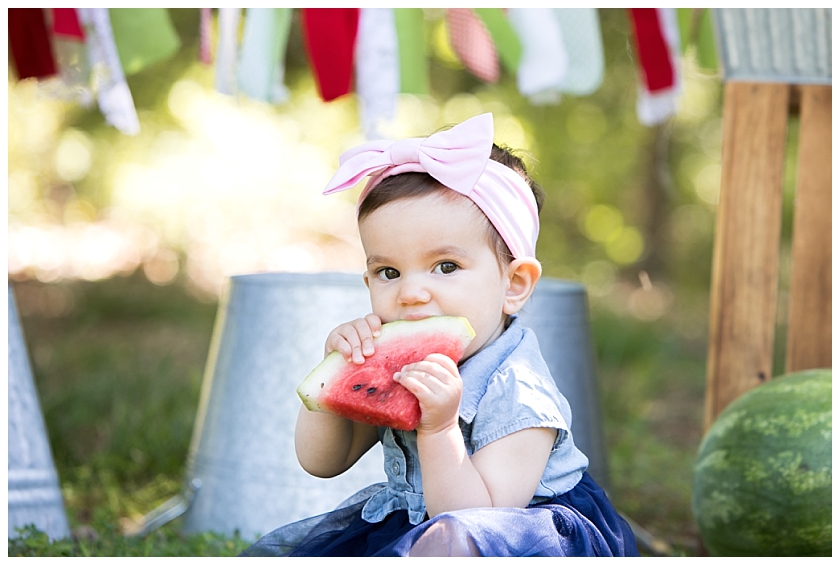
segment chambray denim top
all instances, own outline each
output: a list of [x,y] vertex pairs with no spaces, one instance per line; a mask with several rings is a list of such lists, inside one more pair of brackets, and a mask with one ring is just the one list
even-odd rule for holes
[[[575,447],[570,428],[572,420],[569,403],[559,391],[540,352],[536,335],[515,317],[504,333],[495,341],[464,362],[459,368],[463,383],[462,397],[459,409],[459,423],[469,456],[495,440],[520,430],[533,427],[548,427],[557,429],[558,433],[540,482],[530,504],[547,501],[572,489],[579,481],[588,465],[588,458]],[[380,426],[378,431],[383,447],[387,483],[368,500],[362,511],[362,518],[371,523],[379,522],[392,512],[401,509],[407,510],[411,524],[418,524],[425,520],[426,514],[415,431],[402,431]]]

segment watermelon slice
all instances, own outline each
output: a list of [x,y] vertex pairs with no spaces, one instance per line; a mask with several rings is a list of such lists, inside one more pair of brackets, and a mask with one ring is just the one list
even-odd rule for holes
[[402,430],[414,430],[420,419],[419,403],[415,396],[400,384],[393,380],[393,375],[408,364],[420,361],[432,353],[442,353],[458,363],[475,334],[465,317],[437,316],[415,321],[399,321],[383,324],[380,336],[375,339],[375,353],[359,365],[346,361],[339,352],[332,352],[310,373],[297,389],[298,394],[308,410],[330,413],[374,426],[385,426]]

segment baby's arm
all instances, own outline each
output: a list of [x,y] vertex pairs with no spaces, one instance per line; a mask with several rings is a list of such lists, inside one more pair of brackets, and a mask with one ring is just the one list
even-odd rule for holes
[[[301,406],[295,430],[295,449],[300,464],[309,474],[325,478],[335,476],[347,470],[379,440],[376,427],[354,422],[331,414],[310,411]],[[362,364],[365,357],[373,354],[373,338],[379,334],[381,322],[377,316],[371,314],[363,318],[340,325],[329,334],[325,347],[325,356],[337,350],[349,361]]]
[[295,430],[295,448],[298,460],[304,470],[317,477],[328,478],[341,474],[348,469],[378,441],[377,429],[372,426],[354,422],[331,414],[310,411],[301,406]]
[[558,431],[550,428],[530,428],[516,432],[492,442],[469,457],[458,423],[458,407],[461,395],[461,381],[456,365],[444,356],[429,356],[425,361],[405,367],[398,380],[418,397],[423,415],[417,430],[418,449],[422,471],[424,496],[429,515],[434,516],[445,511],[481,507],[526,507],[536,491]]

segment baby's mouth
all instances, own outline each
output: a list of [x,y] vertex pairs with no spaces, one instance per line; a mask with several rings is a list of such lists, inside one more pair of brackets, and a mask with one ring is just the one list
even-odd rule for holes
[[401,319],[411,321],[423,319],[434,316],[433,314],[421,313],[411,313],[403,316]]

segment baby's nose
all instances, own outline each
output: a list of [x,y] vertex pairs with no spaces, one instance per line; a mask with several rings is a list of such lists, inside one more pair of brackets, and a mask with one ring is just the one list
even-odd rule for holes
[[401,304],[412,304],[429,302],[431,298],[430,292],[422,282],[416,279],[411,278],[407,278],[402,281],[400,288],[399,299]]

